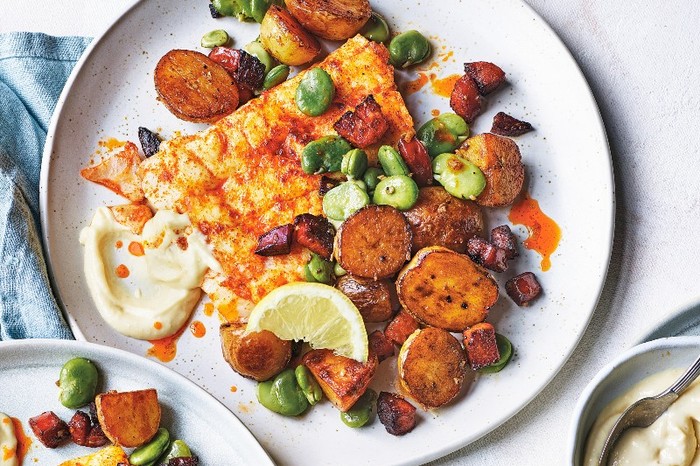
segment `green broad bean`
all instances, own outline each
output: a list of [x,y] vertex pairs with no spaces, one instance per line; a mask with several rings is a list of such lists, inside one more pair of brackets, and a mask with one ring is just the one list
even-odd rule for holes
[[243,49],[251,55],[255,56],[265,67],[265,74],[269,73],[275,65],[276,63],[275,59],[265,50],[260,42],[256,41],[253,41],[245,45]]
[[377,156],[380,164],[385,174],[390,176],[397,175],[409,175],[409,168],[402,157],[397,150],[390,146],[384,145],[379,148]]
[[333,272],[336,277],[340,277],[345,275],[348,273],[347,272],[339,263],[335,263]]
[[187,457],[193,457],[190,449],[186,443],[182,440],[178,439],[173,441],[163,454],[155,464],[168,463],[170,459],[176,458]]
[[373,202],[378,205],[390,205],[401,211],[405,211],[414,206],[418,198],[419,188],[413,179],[406,175],[393,175],[384,178],[377,186],[373,195]]
[[360,34],[366,38],[373,41],[382,43],[387,41],[390,36],[389,26],[384,18],[376,12],[372,11],[370,18],[360,31]]
[[432,50],[430,43],[421,33],[415,30],[409,30],[394,37],[391,41],[388,48],[390,56],[390,60],[393,65],[398,68],[405,68],[412,65],[420,63],[427,59]]
[[486,185],[486,179],[484,175],[477,166],[460,156],[452,153],[445,153],[437,156],[433,161],[433,169],[434,179],[438,181],[445,189],[449,193],[454,196],[459,198],[473,200],[482,192]]
[[385,176],[384,172],[381,168],[375,167],[368,167],[365,172],[363,176],[363,180],[365,183],[368,192],[374,192],[381,178]]
[[500,356],[499,360],[493,364],[479,369],[479,372],[484,373],[495,373],[501,371],[508,363],[511,359],[513,354],[512,343],[504,336],[497,333],[496,336],[496,340]]
[[166,428],[159,428],[155,436],[147,443],[135,449],[129,457],[129,463],[136,466],[140,466],[147,465],[156,461],[163,454],[170,444],[170,435]]
[[239,20],[244,21],[249,18],[245,13],[244,6],[245,8],[245,0],[212,0],[212,4],[219,14],[226,16],[230,16],[237,17]]
[[340,171],[342,163],[342,156],[353,148],[348,141],[338,136],[325,136],[306,145],[302,152],[301,161],[302,170],[306,173],[311,174]]
[[342,422],[348,426],[354,428],[358,428],[367,424],[371,419],[374,412],[374,407],[377,397],[376,392],[369,387],[365,392],[349,410],[345,412],[341,412],[340,415]]
[[309,405],[308,401],[301,388],[297,382],[294,370],[288,369],[280,373],[272,380],[257,384],[257,398],[262,405],[274,412],[288,416],[296,416],[302,413],[307,409]]
[[309,276],[307,276],[307,281],[329,284],[332,282],[332,274],[333,266],[332,262],[326,260],[318,254],[312,253],[311,258],[305,269],[305,276],[307,267],[311,280],[308,280]]
[[347,175],[348,179],[361,179],[368,165],[368,158],[366,153],[361,149],[353,149],[343,155],[341,166],[341,172],[346,175]]
[[267,73],[264,79],[263,86],[263,90],[267,90],[285,81],[288,77],[290,73],[290,66],[282,64],[274,67]]
[[257,23],[261,23],[266,13],[273,2],[270,0],[244,0],[244,3],[250,3],[250,15]]
[[229,43],[230,38],[227,32],[221,29],[217,29],[204,34],[200,41],[200,45],[205,48],[213,48],[219,46],[223,46]]
[[329,74],[324,70],[317,67],[308,70],[301,80],[296,90],[295,97],[295,101],[299,110],[303,113],[309,116],[318,116],[323,114],[327,110],[331,103],[335,94],[335,88],[332,80]]
[[370,203],[370,198],[363,186],[355,180],[342,183],[334,188],[327,192],[323,198],[322,205],[324,213],[332,220],[343,221],[355,212]]
[[440,154],[453,151],[469,136],[469,128],[465,120],[458,115],[451,113],[445,113],[427,122],[416,132],[417,137],[425,146],[431,158],[433,158]]
[[63,366],[60,372],[58,384],[60,388],[59,399],[62,405],[68,408],[76,409],[86,405],[95,399],[98,381],[98,372],[96,366],[89,360],[84,358],[76,357],[66,362]]
[[302,364],[295,368],[295,374],[296,380],[310,405],[312,406],[319,402],[323,397],[322,389],[307,367]]

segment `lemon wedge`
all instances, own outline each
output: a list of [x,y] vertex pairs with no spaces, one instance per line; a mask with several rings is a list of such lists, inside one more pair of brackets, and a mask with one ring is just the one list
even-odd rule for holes
[[330,286],[318,283],[295,282],[284,285],[275,289],[263,298],[254,308],[249,318],[246,333],[267,330],[284,340],[305,340],[312,348],[319,349],[323,348],[333,350],[336,354],[357,360],[363,363],[368,359],[368,341],[367,332],[361,315],[350,299],[338,290]]

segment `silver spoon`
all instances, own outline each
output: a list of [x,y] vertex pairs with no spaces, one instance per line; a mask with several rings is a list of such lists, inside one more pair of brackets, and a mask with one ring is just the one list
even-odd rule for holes
[[680,395],[700,374],[700,355],[685,373],[670,387],[658,395],[641,399],[627,408],[616,422],[606,440],[603,449],[599,458],[599,466],[608,466],[608,460],[614,446],[621,435],[625,430],[631,427],[648,427],[655,421],[677,400]]

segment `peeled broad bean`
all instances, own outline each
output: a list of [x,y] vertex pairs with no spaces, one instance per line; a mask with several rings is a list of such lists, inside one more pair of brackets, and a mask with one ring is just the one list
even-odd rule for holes
[[323,114],[327,110],[331,103],[335,94],[335,88],[332,80],[329,74],[324,70],[320,68],[311,68],[306,73],[301,80],[296,90],[295,97],[295,101],[299,110],[303,113],[309,116],[318,116]]
[[340,416],[343,423],[350,427],[355,428],[361,427],[367,424],[370,420],[374,412],[374,408],[377,397],[376,391],[368,388],[365,392],[349,410],[345,412],[341,412]]
[[412,65],[420,63],[427,59],[431,52],[431,46],[429,41],[419,32],[415,30],[409,30],[394,37],[391,41],[389,45],[390,60],[393,65],[398,68],[405,68]]
[[452,153],[445,153],[437,156],[433,161],[433,169],[434,177],[445,189],[449,193],[454,196],[459,198],[473,200],[482,192],[486,185],[486,179],[484,175],[477,166],[460,156]]
[[90,361],[84,358],[77,357],[70,360],[65,363],[60,372],[58,384],[60,388],[59,399],[61,403],[67,408],[76,409],[86,405],[94,400],[96,393],[98,381],[98,372],[96,366]]
[[370,198],[366,191],[357,179],[343,183],[327,192],[324,197],[322,204],[324,212],[329,219],[340,221],[347,219],[350,215],[370,203]]
[[156,461],[163,454],[170,444],[170,435],[166,428],[159,428],[155,436],[147,443],[135,449],[129,457],[129,462],[131,465],[138,466],[148,465]]

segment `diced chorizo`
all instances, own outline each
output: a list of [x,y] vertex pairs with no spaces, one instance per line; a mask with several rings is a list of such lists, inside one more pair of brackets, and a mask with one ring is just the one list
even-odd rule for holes
[[398,148],[401,155],[412,174],[414,180],[419,187],[425,187],[433,184],[432,161],[423,143],[413,135],[410,139],[400,138],[398,142]]
[[535,275],[531,272],[525,272],[508,280],[505,285],[507,293],[515,303],[521,306],[525,306],[529,305],[531,301],[538,297],[541,293],[542,289]]
[[254,97],[254,90],[261,88],[264,80],[265,72],[265,67],[260,60],[243,50],[228,48],[230,47],[214,47],[209,54],[209,58],[221,65],[236,82],[239,92],[239,100],[241,105]]
[[329,191],[335,187],[341,184],[343,180],[338,178],[325,175],[322,175],[320,180],[319,191],[319,196],[323,196]]
[[326,259],[330,259],[333,252],[333,245],[335,234],[335,229],[331,223],[324,217],[315,215],[308,213],[295,216],[294,223],[294,238],[297,243],[305,247]]
[[473,79],[469,75],[465,75],[456,81],[450,99],[450,105],[454,112],[463,118],[468,123],[472,123],[477,116],[482,112],[483,103],[483,99],[479,92],[477,85]]
[[522,135],[533,130],[532,125],[528,122],[517,119],[503,112],[499,112],[494,117],[492,125],[491,132],[499,135],[513,137]]
[[333,125],[338,134],[346,139],[355,146],[361,148],[365,148],[379,141],[389,127],[387,119],[382,112],[381,107],[376,101],[372,95],[369,95],[356,107],[354,112],[349,111],[342,115],[340,119]]
[[86,446],[92,448],[96,448],[101,447],[109,443],[109,439],[107,438],[98,422],[92,424],[92,426],[89,433]]
[[505,72],[499,67],[491,62],[480,61],[479,62],[465,63],[464,69],[466,74],[473,79],[478,88],[478,90],[481,95],[485,95],[489,94],[495,90],[505,82]]
[[412,431],[416,424],[416,408],[401,396],[393,393],[383,391],[378,395],[377,404],[377,413],[380,420],[390,434],[400,436]]
[[78,445],[82,446],[86,446],[91,427],[91,420],[89,415],[82,411],[78,410],[72,417],[68,424],[71,440]]
[[492,229],[490,236],[491,243],[495,246],[506,251],[506,255],[507,259],[512,259],[519,256],[516,240],[509,226],[507,225],[502,225]]
[[239,50],[240,54],[239,65],[237,70],[234,75],[237,82],[253,90],[262,88],[265,75],[265,65],[256,57],[243,50]]
[[172,458],[168,461],[167,466],[198,466],[199,464],[198,459],[195,455],[191,457],[180,457]]
[[378,361],[380,362],[393,356],[395,352],[394,343],[380,330],[376,330],[369,335],[368,345],[369,344],[370,351],[377,355]]
[[386,337],[398,345],[402,345],[411,334],[419,328],[419,325],[415,318],[405,311],[401,310],[397,314],[387,325],[384,332]]
[[467,246],[467,253],[472,260],[478,264],[490,270],[497,272],[504,272],[508,267],[508,255],[507,251],[498,247],[479,237],[474,237],[469,239]]
[[138,137],[144,153],[147,158],[153,155],[158,152],[160,146],[161,140],[157,133],[155,133],[144,127],[138,127]]
[[391,318],[398,309],[399,305],[394,283],[390,280],[383,280],[377,281],[366,278],[357,277],[347,274],[339,279],[336,285],[337,288],[350,298],[360,312],[365,322],[382,322]]
[[265,233],[258,238],[258,243],[254,253],[263,256],[269,256],[286,254],[290,253],[293,234],[293,224],[286,224],[281,226],[276,227]]
[[466,352],[468,362],[473,371],[495,363],[500,359],[500,355],[497,344],[495,330],[492,324],[486,322],[482,322],[471,327],[463,332],[463,341]]
[[41,443],[48,448],[55,448],[61,445],[71,437],[68,425],[62,420],[52,411],[48,411],[29,419],[29,424],[34,434]]

